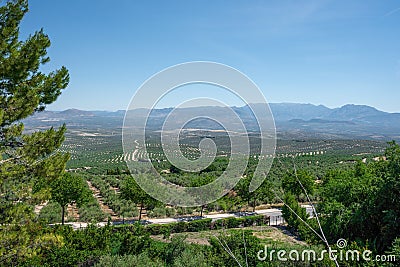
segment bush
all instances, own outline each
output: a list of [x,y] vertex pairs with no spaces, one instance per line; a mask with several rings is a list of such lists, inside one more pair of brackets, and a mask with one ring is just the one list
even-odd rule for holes
[[236,228],[241,227],[258,226],[265,225],[268,221],[267,217],[265,217],[262,215],[257,215],[253,216],[249,216],[247,217],[237,218],[231,217],[222,219],[215,221],[212,225],[213,229],[221,229]]
[[166,215],[167,217],[171,217],[175,216],[176,212],[175,208],[171,208],[167,207],[166,210]]
[[126,217],[130,217],[132,218],[138,216],[139,211],[138,210],[136,206],[132,201],[128,200],[122,200],[120,201],[120,205],[119,212],[120,216]]
[[166,208],[164,207],[155,207],[154,209],[148,212],[148,216],[151,218],[164,217],[166,217]]
[[269,218],[265,216],[261,215],[256,215],[254,216],[244,217],[244,227],[255,226],[259,226],[267,224],[269,220]]
[[174,259],[174,267],[205,267],[212,266],[210,261],[209,263],[208,260],[209,260],[206,256],[202,251],[195,247],[188,247],[184,250],[182,252],[179,256]]
[[179,207],[176,209],[176,213],[179,215],[183,215],[192,214],[194,209],[189,207]]
[[170,224],[174,227],[172,227],[173,233],[180,233],[185,232],[187,231],[187,227],[188,223],[186,222],[177,222],[179,223]]
[[85,205],[79,208],[78,210],[80,218],[80,221],[93,223],[100,222],[105,220],[106,216],[102,210],[101,209],[96,199],[92,198],[92,200]]
[[201,220],[197,220],[189,222],[187,226],[187,231],[192,232],[200,231],[209,230],[211,229],[211,225],[212,219],[203,219]]
[[157,235],[164,234],[168,232],[173,233],[172,229],[174,225],[175,224],[155,224],[153,225],[149,225],[145,227],[145,231],[149,233],[151,235]]
[[216,229],[234,228],[239,227],[241,221],[240,218],[228,217],[230,218],[225,218],[217,220],[214,225]]
[[60,223],[61,221],[61,206],[56,202],[50,201],[47,205],[42,208],[39,214],[39,219],[44,221],[46,223]]

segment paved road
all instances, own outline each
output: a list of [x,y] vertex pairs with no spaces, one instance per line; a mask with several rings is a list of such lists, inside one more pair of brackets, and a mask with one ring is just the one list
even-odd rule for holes
[[[255,213],[249,212],[226,213],[210,214],[205,215],[202,217],[198,216],[175,218],[168,218],[150,219],[145,222],[152,224],[164,224],[178,222],[186,221],[190,221],[203,218],[209,218],[213,220],[216,220],[224,218],[233,217],[241,217],[255,215],[266,215],[270,217],[270,225],[275,226],[284,223],[281,210],[282,209],[273,208],[269,209],[256,210]],[[75,229],[81,229],[87,227],[88,223],[82,222],[69,222],[64,224],[71,225]],[[305,207],[309,215],[312,216],[312,207],[309,205],[302,205],[302,207]],[[108,224],[106,222],[97,223],[97,226],[102,227]],[[131,223],[133,222],[127,221],[124,223]],[[114,222],[115,225],[121,223]]]

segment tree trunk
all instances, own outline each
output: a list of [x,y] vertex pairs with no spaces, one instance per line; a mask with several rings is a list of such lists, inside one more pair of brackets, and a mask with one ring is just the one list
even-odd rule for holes
[[253,212],[255,212],[256,203],[256,199],[254,196],[253,203]]
[[143,208],[143,202],[141,202],[140,207],[139,217],[139,221],[141,221],[142,212]]
[[64,225],[64,218],[65,210],[65,206],[62,206],[62,225]]
[[202,205],[201,208],[201,212],[200,216],[203,217],[203,211],[204,205]]

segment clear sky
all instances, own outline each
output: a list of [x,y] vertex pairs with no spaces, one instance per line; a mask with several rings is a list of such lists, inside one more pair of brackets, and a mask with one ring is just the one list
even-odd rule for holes
[[400,1],[325,1],[321,0],[309,1],[171,1],[140,1],[122,0],[116,1],[94,0],[30,0],[30,9],[21,26],[22,38],[42,27],[52,40],[52,47],[48,50],[52,61],[43,68],[45,72],[64,65],[70,70],[71,80],[69,87],[50,109],[55,110],[74,108],[89,110],[112,110],[125,109],[136,89],[150,76],[167,67],[183,62],[199,60],[220,62],[236,68],[246,74],[261,88],[269,102],[290,102],[322,104],[332,108],[349,103],[371,105],[385,111],[400,112]]

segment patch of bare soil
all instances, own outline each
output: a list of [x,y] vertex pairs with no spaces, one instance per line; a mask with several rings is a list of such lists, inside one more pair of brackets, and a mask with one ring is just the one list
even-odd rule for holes
[[45,202],[37,205],[35,205],[34,209],[34,213],[38,215],[39,215],[40,212],[42,208],[46,206],[48,203],[48,201]]
[[72,204],[74,205],[68,205],[67,208],[67,213],[69,217],[73,217],[74,219],[74,221],[79,221],[79,214],[78,209],[76,205],[77,204]]

